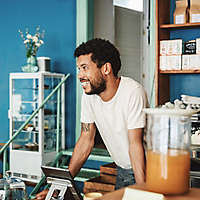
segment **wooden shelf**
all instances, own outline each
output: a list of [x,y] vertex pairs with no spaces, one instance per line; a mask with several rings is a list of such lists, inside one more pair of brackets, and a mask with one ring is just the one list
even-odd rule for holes
[[196,74],[200,73],[200,69],[198,70],[160,70],[160,74]]
[[180,28],[188,28],[192,27],[190,28],[195,27],[200,27],[200,23],[188,23],[184,24],[164,24],[160,25],[160,28],[165,29]]
[[[200,74],[200,69],[196,70],[160,70],[160,41],[163,40],[177,39],[179,31],[182,31],[179,33],[181,33],[180,37],[182,40],[185,35],[189,34],[187,40],[189,40],[189,38],[193,39],[193,37],[191,29],[200,29],[200,22],[196,23],[174,24],[166,24],[170,22],[170,18],[172,17],[172,12],[170,12],[173,6],[174,5],[175,7],[175,0],[171,1],[161,0],[156,0],[156,28],[155,32],[156,38],[155,36],[156,44],[156,64],[155,85],[155,104],[156,106],[161,105],[169,101],[170,101],[171,97],[170,88],[170,82],[171,76],[176,75],[181,75]],[[175,29],[178,32],[175,34],[171,34]],[[182,30],[185,30],[183,34]],[[172,2],[172,7],[170,5]],[[174,98],[173,95],[172,98]]]

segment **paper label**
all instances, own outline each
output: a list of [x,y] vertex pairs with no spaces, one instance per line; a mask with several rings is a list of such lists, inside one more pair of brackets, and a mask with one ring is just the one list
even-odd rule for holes
[[200,22],[200,14],[192,14],[191,17],[191,22],[194,23]]
[[176,15],[175,18],[175,24],[184,24],[185,22],[185,20],[184,15]]

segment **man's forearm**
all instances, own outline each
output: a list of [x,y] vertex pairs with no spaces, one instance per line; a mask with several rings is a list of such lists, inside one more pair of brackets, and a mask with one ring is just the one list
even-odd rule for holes
[[128,139],[129,137],[129,155],[132,167],[134,172],[136,183],[141,184],[143,184],[145,181],[145,155],[143,143],[143,130],[140,128],[136,129],[129,130]]
[[84,143],[84,144],[79,141],[78,141],[74,149],[74,151],[71,158],[69,166],[69,169],[72,176],[74,177],[76,176],[87,159],[92,150],[93,146],[91,143]]
[[94,123],[82,123],[81,126],[81,135],[78,140],[75,146],[74,151],[72,155],[72,157],[70,161],[69,168],[71,174],[74,178],[76,176],[87,159],[92,150],[92,149],[94,145],[94,141],[96,129],[96,127]]
[[130,146],[130,150],[129,153],[131,161],[131,164],[133,169],[136,182],[136,183],[141,184],[143,184],[145,181],[145,159],[144,150],[143,146],[142,146],[138,144],[139,145]]

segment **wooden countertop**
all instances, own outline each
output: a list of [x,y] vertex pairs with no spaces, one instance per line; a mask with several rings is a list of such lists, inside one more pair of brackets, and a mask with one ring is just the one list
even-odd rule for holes
[[[179,195],[165,195],[165,199],[168,200],[200,200],[200,188],[190,188],[189,192],[187,194]],[[125,188],[124,188],[117,190],[113,192],[108,193],[97,199],[100,200],[121,200],[123,196]],[[144,190],[145,186],[141,187],[142,186],[132,185],[127,187],[130,187],[128,188],[140,189]],[[134,198],[131,199],[134,200]]]

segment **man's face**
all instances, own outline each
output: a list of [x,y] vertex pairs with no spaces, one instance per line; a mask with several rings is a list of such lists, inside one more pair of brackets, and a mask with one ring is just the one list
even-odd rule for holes
[[91,54],[86,54],[88,55],[82,55],[78,57],[77,61],[77,65],[79,70],[78,77],[84,90],[86,94],[99,94],[105,90],[106,86],[106,82],[104,78],[100,68],[97,67],[96,63],[94,63],[91,59]]

